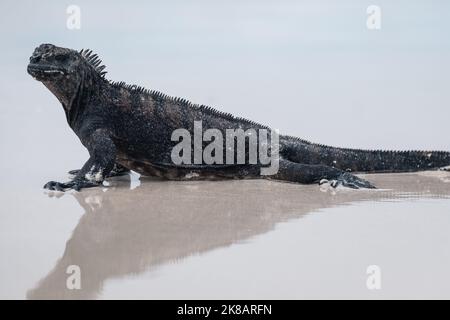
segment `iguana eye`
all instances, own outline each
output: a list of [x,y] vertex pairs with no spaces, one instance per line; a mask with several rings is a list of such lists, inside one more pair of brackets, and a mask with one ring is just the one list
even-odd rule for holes
[[55,60],[62,62],[66,60],[67,60],[67,55],[63,54],[58,54],[54,56]]

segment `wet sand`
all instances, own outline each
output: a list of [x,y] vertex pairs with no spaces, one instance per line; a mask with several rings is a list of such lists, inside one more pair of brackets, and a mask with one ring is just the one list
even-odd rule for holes
[[[109,188],[88,189],[78,193],[46,193],[46,210],[54,210],[60,201],[71,199],[70,205],[82,208],[82,214],[52,265],[22,295],[29,299],[166,298],[361,298],[450,297],[450,276],[445,270],[450,270],[450,257],[448,252],[450,217],[448,210],[450,203],[450,174],[442,172],[413,174],[368,175],[380,190],[365,190],[333,189],[266,181],[171,182],[142,178],[140,184],[134,176],[111,179]],[[366,266],[378,264],[383,272],[383,288],[374,292],[366,288]],[[82,290],[68,290],[66,286],[66,268],[71,265],[79,265],[82,273]]]
[[[69,298],[191,298],[450,298],[450,178],[448,173],[381,175],[369,177],[382,191],[344,190],[322,192],[318,186],[305,186],[264,181],[169,182],[123,177],[113,181],[107,190],[93,189],[79,193],[47,194],[41,188],[48,180],[67,181],[66,171],[81,167],[89,155],[66,122],[61,105],[47,89],[28,75],[25,69],[34,48],[43,42],[77,49],[92,48],[107,66],[108,79],[135,84],[207,105],[278,128],[280,132],[329,145],[354,148],[405,150],[449,150],[450,62],[449,22],[447,4],[384,2],[382,30],[372,31],[366,28],[367,4],[353,0],[343,5],[334,1],[271,2],[220,4],[207,1],[167,3],[143,2],[136,6],[80,0],[76,3],[82,10],[82,29],[70,30],[66,28],[67,3],[51,1],[4,1],[0,2],[2,38],[9,48],[1,51],[0,98],[0,169],[0,298],[12,299]],[[66,290],[67,267],[74,264],[81,267],[81,291]],[[366,269],[370,264],[381,267],[381,290],[368,290]]]

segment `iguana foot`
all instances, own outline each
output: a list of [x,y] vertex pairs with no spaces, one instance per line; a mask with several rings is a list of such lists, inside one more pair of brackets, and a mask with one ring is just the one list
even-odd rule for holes
[[78,191],[79,191],[83,188],[95,187],[101,185],[100,183],[93,182],[85,180],[74,180],[66,183],[51,181],[47,183],[42,188],[54,191],[60,191],[64,192],[68,189],[72,189]]
[[[354,189],[365,188],[369,189],[373,189],[377,188],[368,181],[358,177],[350,173],[346,172],[343,172],[337,179],[333,180],[330,181],[330,187],[331,185],[334,189],[335,188],[341,185],[345,187],[348,187]],[[319,183],[322,184],[328,180],[323,180]]]

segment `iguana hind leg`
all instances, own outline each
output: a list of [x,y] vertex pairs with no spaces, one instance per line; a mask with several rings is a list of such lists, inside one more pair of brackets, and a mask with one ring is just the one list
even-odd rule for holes
[[361,188],[375,188],[371,183],[352,174],[333,167],[322,165],[313,165],[297,163],[284,159],[280,159],[279,170],[277,174],[271,177],[273,179],[308,184],[319,183],[325,179],[326,180],[331,181],[331,186],[336,187],[340,185],[347,187],[356,189]]

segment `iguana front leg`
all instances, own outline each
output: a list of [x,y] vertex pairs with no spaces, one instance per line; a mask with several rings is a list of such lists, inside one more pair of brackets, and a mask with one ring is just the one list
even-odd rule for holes
[[[116,162],[113,168],[107,177],[111,177],[122,176],[127,174],[130,173],[130,170]],[[81,169],[73,169],[75,170],[70,170],[68,173],[73,176],[75,176],[79,173]]]
[[113,142],[105,130],[98,129],[86,138],[83,141],[89,152],[90,157],[72,180],[64,183],[51,181],[44,185],[45,189],[60,191],[64,191],[68,189],[73,189],[78,191],[84,188],[92,187],[101,185],[104,180],[109,174],[114,167],[116,156],[116,148]]

